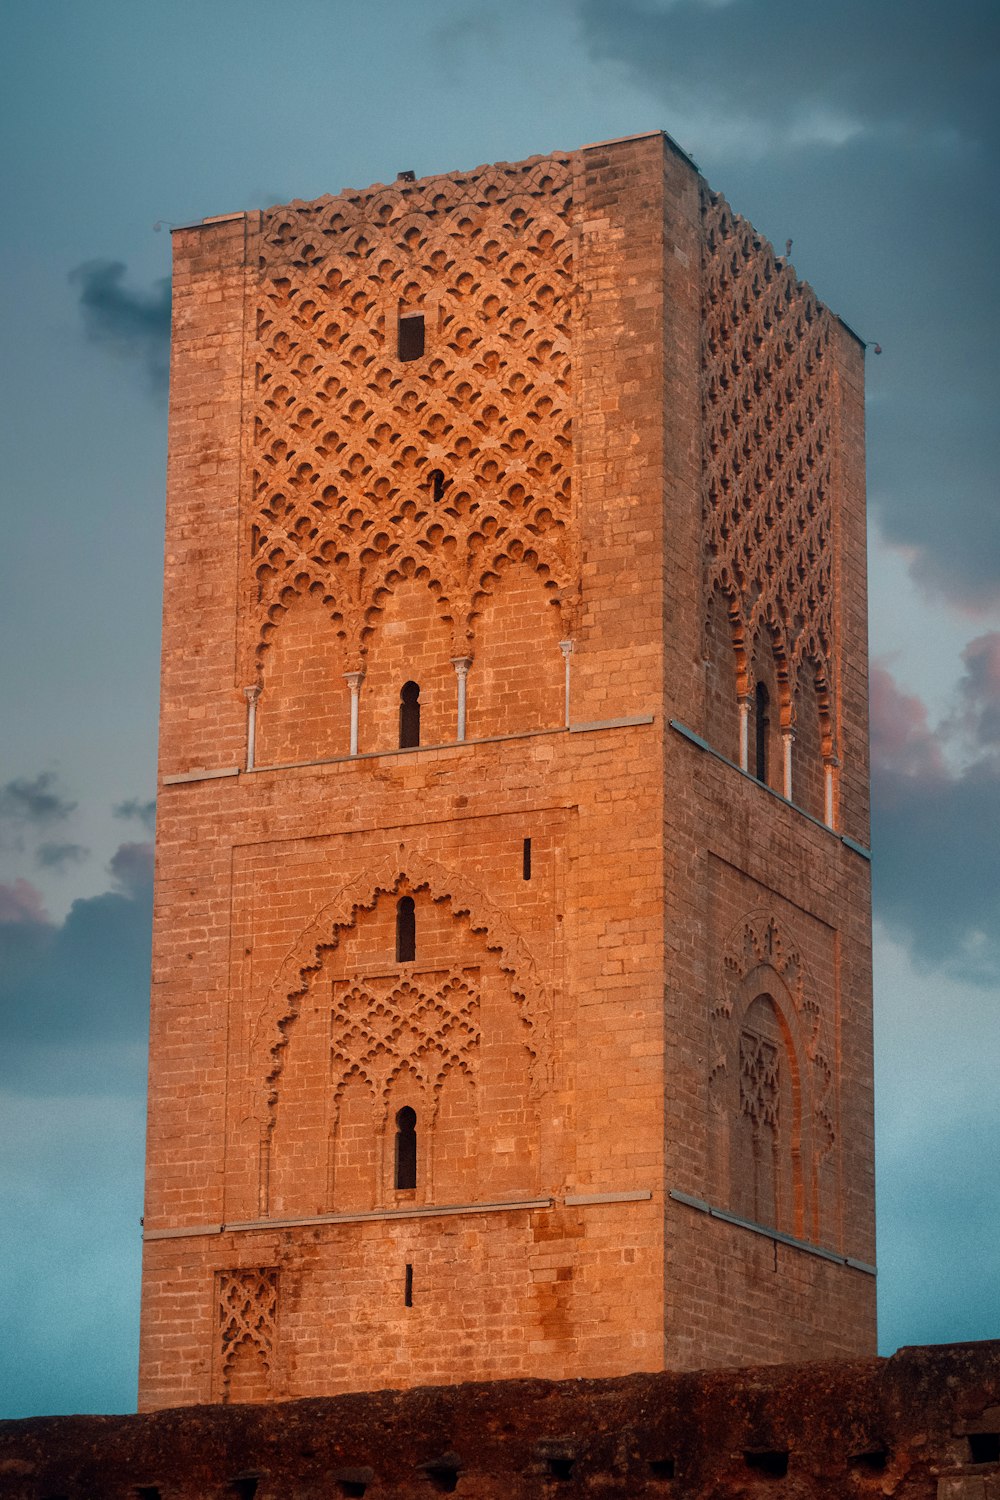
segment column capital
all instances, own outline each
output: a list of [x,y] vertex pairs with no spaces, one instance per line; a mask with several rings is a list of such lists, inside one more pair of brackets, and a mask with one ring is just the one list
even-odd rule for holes
[[461,678],[466,677],[471,667],[473,659],[471,656],[458,656],[450,659],[453,666],[457,674]]
[[260,684],[252,684],[254,685],[245,686],[242,691],[249,705],[254,705],[257,701],[260,695],[262,688]]
[[559,642],[559,648],[564,657],[567,657],[575,651],[575,641],[572,639],[567,639]]
[[347,672],[343,674],[346,681],[353,692],[358,692],[366,674],[364,669],[355,671]]

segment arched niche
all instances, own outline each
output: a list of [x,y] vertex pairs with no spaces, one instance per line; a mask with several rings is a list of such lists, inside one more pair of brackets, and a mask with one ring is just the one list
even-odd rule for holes
[[430,746],[456,739],[456,687],[451,628],[428,581],[416,575],[392,580],[378,593],[379,610],[372,611],[361,700],[359,747],[361,751],[399,749],[401,734],[400,706],[404,685],[413,684],[419,691],[419,744]]
[[710,598],[705,618],[703,652],[705,684],[704,736],[710,745],[734,763],[739,763],[738,664],[728,598],[717,588]]
[[818,819],[823,819],[825,810],[824,741],[828,739],[825,695],[821,695],[814,664],[805,660],[800,667],[796,690],[792,785],[794,802]]
[[[427,889],[398,881],[354,912],[333,943],[321,945],[294,1010],[280,1024],[279,1066],[272,1066],[270,1118],[264,1174],[264,1212],[277,1217],[363,1211],[393,1205],[400,1197],[394,1174],[397,1115],[402,1108],[416,1111],[417,1178],[400,1201],[447,1202],[488,1199],[500,1182],[508,1193],[537,1191],[538,1113],[535,1097],[536,1029],[496,948],[445,898],[434,898]],[[397,961],[396,934],[398,900],[413,900],[416,936],[414,959]],[[496,1100],[495,1115],[486,1127],[482,1099]]]
[[750,720],[748,729],[749,773],[773,790],[782,793],[784,789],[784,752],[782,728],[788,722],[790,711],[786,665],[775,648],[775,643],[768,628],[764,625],[757,634],[752,654],[750,676]]
[[337,1204],[337,1211],[346,1213],[372,1211],[379,1197],[380,1141],[380,1113],[372,1083],[358,1068],[352,1068],[334,1089],[330,1150],[330,1171],[327,1204]]
[[349,746],[348,698],[343,676],[345,668],[344,647],[328,607],[317,593],[293,594],[277,620],[263,657],[262,688],[256,711],[255,757],[257,765],[279,764],[291,761],[319,759],[347,753]]
[[746,1218],[814,1242],[836,1243],[833,1107],[828,1024],[796,946],[767,912],[752,912],[731,933],[721,958],[716,996],[710,1011],[708,1194],[713,1201]]
[[489,583],[489,591],[478,595],[473,618],[474,654],[468,681],[467,736],[483,737],[562,726],[564,716],[564,661],[558,645],[563,635],[560,612],[542,575],[530,560],[526,559],[502,565]]
[[771,993],[759,993],[742,1014],[734,1051],[738,1085],[730,1101],[730,1209],[748,1219],[795,1235],[804,1232],[801,1144],[802,1083],[787,1021]]
[[454,1062],[445,1069],[436,1091],[433,1125],[434,1160],[433,1167],[435,1190],[441,1201],[458,1203],[475,1198],[481,1190],[480,1154],[482,1146],[478,1090],[473,1069]]

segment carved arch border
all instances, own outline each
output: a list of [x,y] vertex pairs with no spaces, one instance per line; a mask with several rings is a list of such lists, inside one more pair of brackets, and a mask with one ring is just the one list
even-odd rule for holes
[[321,970],[326,954],[335,949],[360,912],[373,910],[381,896],[392,896],[404,884],[415,893],[426,891],[434,902],[448,902],[456,919],[467,919],[471,932],[485,938],[485,948],[498,957],[499,967],[511,979],[511,989],[529,1033],[531,1095],[537,1099],[551,1081],[552,1065],[551,1035],[552,999],[539,976],[536,961],[522,938],[497,906],[465,879],[404,847],[397,855],[387,856],[375,871],[357,876],[315,915],[281,963],[251,1029],[248,1058],[254,1101],[252,1112],[265,1132],[274,1124],[280,1078],[290,1031],[315,975]]
[[819,1209],[817,1199],[820,1168],[833,1151],[837,1141],[832,1100],[833,1069],[830,1062],[829,1021],[815,999],[799,949],[788,930],[765,908],[753,908],[731,929],[724,945],[716,979],[716,992],[710,1002],[710,1025],[708,1086],[710,1107],[717,1116],[726,1112],[726,1092],[733,1087],[732,1070],[738,1058],[739,1036],[742,1019],[758,994],[770,994],[791,1037],[795,1061],[800,1071],[803,1178],[809,1215],[815,1223]]

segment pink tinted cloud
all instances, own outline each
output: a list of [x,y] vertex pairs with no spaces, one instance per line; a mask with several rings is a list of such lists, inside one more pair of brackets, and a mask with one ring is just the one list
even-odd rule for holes
[[873,771],[891,771],[915,777],[935,777],[945,775],[945,764],[940,741],[929,727],[926,707],[919,697],[906,694],[899,689],[889,671],[884,667],[875,664],[871,669],[870,690],[871,730],[871,754]]
[[18,878],[14,883],[0,883],[0,922],[9,923],[31,923],[44,924],[49,920],[41,894],[35,886],[23,878]]

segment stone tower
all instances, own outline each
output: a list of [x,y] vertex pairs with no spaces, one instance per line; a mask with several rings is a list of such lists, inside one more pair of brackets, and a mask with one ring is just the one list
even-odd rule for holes
[[869,1353],[875,1340],[862,345],[660,132],[553,155],[205,221],[176,232],[141,1388],[143,1408],[515,1376],[577,1376]]

